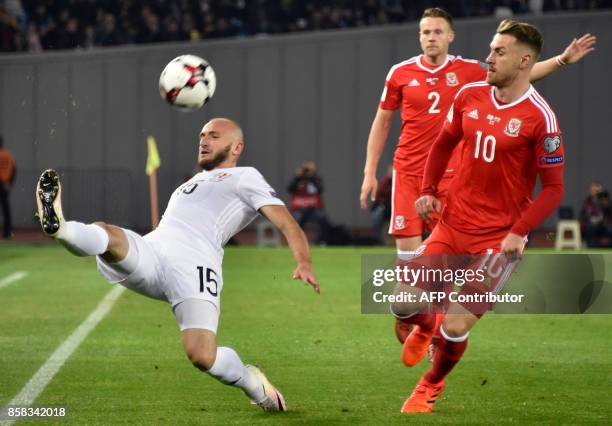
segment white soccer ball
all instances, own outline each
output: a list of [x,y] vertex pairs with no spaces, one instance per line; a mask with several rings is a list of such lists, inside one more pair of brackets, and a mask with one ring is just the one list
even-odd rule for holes
[[207,61],[197,56],[191,55],[181,55],[168,63],[160,75],[159,84],[160,95],[165,101],[174,106],[184,110],[193,110],[201,107],[210,100],[215,91],[216,85],[216,78],[214,70]]

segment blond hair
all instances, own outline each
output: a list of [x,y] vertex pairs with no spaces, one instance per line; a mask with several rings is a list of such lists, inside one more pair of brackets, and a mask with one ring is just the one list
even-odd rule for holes
[[543,37],[539,30],[534,26],[530,24],[509,19],[506,19],[501,22],[496,30],[497,34],[506,34],[515,37],[518,42],[529,47],[535,54],[535,60],[540,55],[543,44]]

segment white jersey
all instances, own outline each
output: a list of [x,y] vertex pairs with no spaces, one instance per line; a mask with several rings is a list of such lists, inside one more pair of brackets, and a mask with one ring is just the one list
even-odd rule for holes
[[229,239],[241,230],[257,217],[259,208],[268,205],[284,205],[274,190],[254,167],[233,167],[200,172],[177,188],[172,195],[158,228],[154,232],[173,246],[186,246],[204,253],[212,254],[220,260],[223,255],[223,247]]
[[[173,307],[188,299],[201,299],[209,301],[216,307],[216,316],[220,311],[220,298],[223,287],[223,273],[222,269],[223,247],[227,241],[257,217],[259,208],[268,205],[284,205],[260,173],[252,167],[235,167],[201,172],[176,189],[171,197],[158,228],[143,237],[129,230],[125,230],[129,245],[128,255],[137,259],[137,267],[132,271],[126,271],[115,263],[109,264],[97,256],[98,269],[109,282],[118,283],[135,291],[156,299],[167,300]],[[211,322],[192,324],[181,323],[181,327],[216,329],[216,320]]]

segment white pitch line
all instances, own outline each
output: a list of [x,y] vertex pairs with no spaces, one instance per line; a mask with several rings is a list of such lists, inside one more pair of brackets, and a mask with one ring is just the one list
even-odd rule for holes
[[[61,368],[66,361],[96,326],[107,314],[111,309],[116,301],[125,289],[123,286],[117,285],[111,290],[110,290],[92,313],[88,317],[55,351],[32,377],[21,390],[7,405],[31,406],[32,404]],[[10,420],[0,421],[0,426],[11,426],[15,420]]]
[[1,279],[0,280],[0,288],[6,287],[25,277],[30,273],[26,271],[17,271]]

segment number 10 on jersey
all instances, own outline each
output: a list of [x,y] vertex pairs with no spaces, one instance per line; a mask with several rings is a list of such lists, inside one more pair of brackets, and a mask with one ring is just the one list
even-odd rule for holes
[[482,149],[482,157],[485,161],[490,163],[493,162],[495,154],[496,138],[492,135],[487,135],[484,137],[484,141],[482,141],[482,132],[478,130],[476,133],[476,140],[474,154],[474,158],[478,159],[480,155]]

